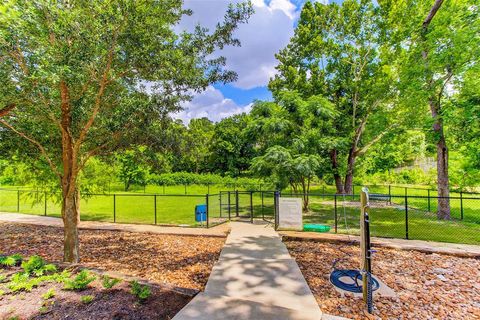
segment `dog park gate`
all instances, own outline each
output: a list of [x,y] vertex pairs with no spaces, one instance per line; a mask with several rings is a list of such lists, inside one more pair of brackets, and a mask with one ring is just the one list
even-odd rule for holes
[[219,201],[220,208],[219,217],[231,220],[235,219],[253,221],[254,218],[259,218],[269,222],[274,222],[275,212],[275,196],[276,192],[272,191],[242,191],[237,190],[233,191],[219,191]]

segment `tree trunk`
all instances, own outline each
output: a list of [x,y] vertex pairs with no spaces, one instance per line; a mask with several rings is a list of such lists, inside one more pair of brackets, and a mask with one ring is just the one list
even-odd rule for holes
[[[446,220],[450,219],[449,187],[448,166],[448,151],[444,135],[443,120],[439,114],[441,109],[440,103],[441,95],[438,98],[438,103],[437,101],[436,94],[432,94],[429,100],[429,105],[432,117],[434,121],[433,128],[437,146],[437,177],[438,201],[438,208],[437,215],[438,219],[442,219]],[[444,0],[435,0],[435,1],[428,15],[423,22],[422,27],[422,40],[424,44],[424,48],[422,51],[422,57],[427,71],[426,76],[426,83],[428,88],[432,90],[433,77],[433,72],[429,72],[429,58],[428,60],[429,49],[426,45],[426,35],[431,22],[443,3]]]
[[72,113],[67,85],[63,80],[60,83],[62,119],[61,117],[62,139],[62,153],[63,175],[61,176],[62,198],[62,217],[64,224],[64,261],[71,263],[79,263],[79,249],[78,224],[80,219],[79,208],[79,191],[77,183],[78,172],[77,167],[78,155],[76,154],[72,135],[71,136],[72,120]]
[[443,129],[443,120],[438,114],[439,107],[431,100],[429,104],[434,121],[433,130],[436,138],[437,156],[437,177],[438,201],[438,208],[437,215],[438,219],[449,220],[451,216],[449,198],[449,187],[448,164],[448,150]]
[[78,189],[76,189],[72,192],[65,189],[63,194],[62,209],[62,214],[64,225],[64,261],[72,263],[79,263],[79,245],[78,224],[80,220],[79,195]]
[[330,153],[330,157],[331,161],[333,174],[335,182],[336,188],[336,193],[339,194],[344,194],[345,192],[344,187],[341,176],[340,175],[338,171],[338,151],[334,148]]
[[349,152],[349,154],[347,164],[347,173],[346,171],[344,190],[346,194],[351,194],[353,191],[353,186],[354,168],[356,159],[355,148],[356,147],[352,147]]

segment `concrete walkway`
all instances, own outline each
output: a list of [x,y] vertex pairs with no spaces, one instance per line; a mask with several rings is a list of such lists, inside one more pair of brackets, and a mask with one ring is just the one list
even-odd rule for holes
[[173,318],[177,320],[188,320],[192,319],[201,320],[231,319],[246,320],[259,319],[263,320],[274,319],[306,319],[318,320],[322,318],[322,313],[296,262],[289,254],[279,235],[269,225],[237,222],[230,222],[231,232],[227,239],[219,260],[214,266],[204,292],[198,295]]
[[[210,228],[179,227],[169,226],[144,225],[138,224],[127,224],[92,221],[81,221],[79,225],[79,229],[104,230],[135,232],[178,235],[197,236],[202,236],[225,237],[229,231],[229,227],[226,223]],[[33,215],[18,213],[10,213],[0,212],[0,222],[4,222],[21,223],[37,225],[63,227],[63,222],[60,218],[44,216]]]

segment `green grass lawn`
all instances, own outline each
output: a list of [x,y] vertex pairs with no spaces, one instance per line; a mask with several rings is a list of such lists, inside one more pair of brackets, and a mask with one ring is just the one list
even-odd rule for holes
[[[434,213],[417,210],[410,208],[408,212],[408,233],[409,239],[413,239],[444,242],[475,244],[480,245],[480,224],[462,221],[438,221]],[[399,238],[406,238],[406,232],[405,211],[402,204],[378,208],[373,206],[370,210],[371,230],[372,236]],[[304,223],[317,223],[329,225],[333,228],[330,232],[334,232],[335,218],[333,201],[330,199],[323,199],[320,197],[314,197],[311,201],[310,212],[304,214]],[[351,206],[351,201],[344,207],[342,201],[337,201],[337,227],[339,233],[359,234],[359,227],[360,211],[359,207]]]
[[[141,190],[111,194],[97,195],[81,198],[80,208],[82,220],[103,221],[113,222],[115,213],[115,221],[121,223],[161,224],[199,226],[195,221],[194,214],[195,205],[206,203],[207,186],[187,186],[187,195],[184,186],[167,186],[164,195],[162,186],[146,187],[146,194]],[[409,198],[409,238],[435,241],[480,244],[480,200],[463,200],[464,221],[460,221],[460,200],[451,199],[452,215],[455,221],[438,221],[435,216],[436,204],[435,198],[430,200],[430,211],[428,211],[428,198]],[[45,203],[45,192],[18,191],[13,187],[9,190],[0,190],[0,211],[18,212],[41,215],[45,215],[45,204],[47,216],[60,217],[60,205],[54,197],[48,196]],[[405,238],[405,224],[404,197],[393,198],[394,206],[371,209],[372,225],[372,236]],[[263,200],[260,192],[253,192],[252,203],[248,192],[239,192],[238,199],[239,216],[249,218],[252,204],[254,217],[273,220],[274,207],[273,192],[263,194]],[[334,226],[334,216],[333,195],[318,196],[311,196],[311,212],[304,215],[304,223],[319,223]],[[214,193],[225,189],[220,186],[210,186],[211,193],[208,198],[210,223],[224,222],[229,216],[227,193]],[[358,233],[359,208],[353,207],[345,207],[348,231],[345,225],[342,203],[344,198],[337,195],[338,232],[347,232]],[[230,192],[230,217],[236,217],[235,192]],[[371,188],[372,193],[385,193],[384,190]],[[416,195],[424,190],[408,191]],[[351,201],[351,196],[344,196],[347,201]],[[283,195],[289,197],[288,192],[284,191]]]

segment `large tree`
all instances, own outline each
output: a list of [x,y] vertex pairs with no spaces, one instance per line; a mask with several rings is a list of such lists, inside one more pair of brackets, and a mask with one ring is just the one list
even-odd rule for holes
[[393,74],[384,58],[386,49],[383,45],[385,40],[382,22],[378,13],[378,8],[373,1],[361,0],[346,0],[340,5],[334,3],[327,5],[317,2],[307,2],[303,7],[295,33],[288,46],[276,55],[279,62],[277,75],[270,81],[269,86],[276,100],[283,90],[295,90],[306,100],[313,96],[322,95],[332,102],[338,115],[332,125],[335,134],[331,136],[329,149],[331,166],[331,171],[334,177],[338,193],[352,193],[355,163],[358,157],[362,155],[375,143],[394,127],[392,123],[396,117],[392,115],[396,112],[391,103]]
[[332,123],[337,115],[331,102],[320,96],[313,96],[306,100],[302,99],[301,95],[294,91],[284,91],[279,94],[278,103],[257,101],[254,105],[250,114],[251,120],[246,132],[256,140],[255,145],[258,153],[262,155],[253,159],[251,168],[252,172],[272,182],[280,189],[290,186],[295,193],[301,193],[303,200],[303,210],[308,212],[310,187],[312,181],[317,177],[322,177],[328,164],[328,141],[333,137]]
[[437,164],[438,218],[450,220],[448,154],[447,136],[445,124],[448,120],[449,116],[445,106],[447,101],[452,97],[452,93],[461,89],[466,72],[476,67],[480,51],[480,32],[479,5],[467,0],[446,1],[442,0],[423,1],[417,0],[405,0],[399,1],[385,0],[379,2],[387,19],[391,33],[390,39],[398,54],[397,64],[401,81],[401,100],[417,110],[419,118],[428,112],[431,116],[428,120],[430,135],[436,146]]
[[58,181],[62,192],[62,216],[64,223],[64,261],[79,262],[78,222],[80,218],[78,177],[90,157],[128,146],[155,117],[178,109],[181,101],[188,99],[191,92],[204,89],[213,82],[222,81],[226,82],[235,79],[235,74],[224,69],[225,58],[212,55],[217,48],[240,43],[232,37],[233,31],[253,13],[249,2],[229,7],[224,20],[211,32],[199,26],[191,33],[175,31],[182,16],[190,12],[183,10],[181,0],[146,0],[92,1],[74,0],[52,1],[6,0],[0,6],[0,106],[9,112],[0,119],[1,126],[30,143],[48,164]]

